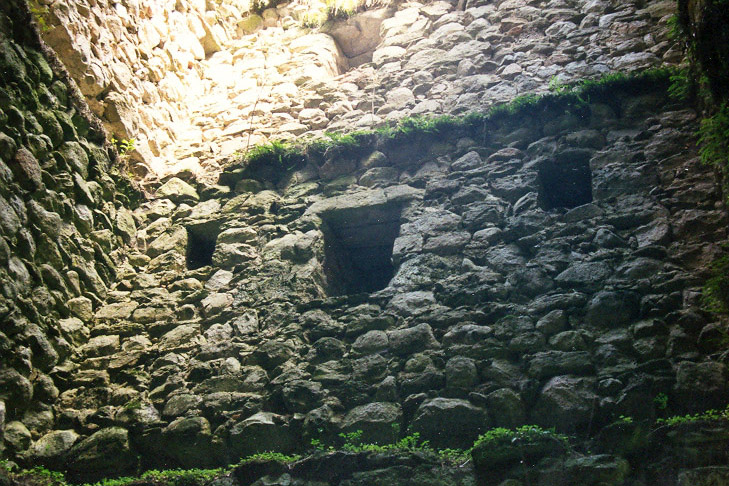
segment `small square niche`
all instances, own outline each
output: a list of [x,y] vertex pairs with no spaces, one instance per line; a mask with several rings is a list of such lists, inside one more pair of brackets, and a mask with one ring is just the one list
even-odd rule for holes
[[400,224],[401,207],[378,207],[368,207],[350,208],[329,212],[322,216],[325,245],[324,272],[327,279],[329,294],[333,296],[375,292],[385,288],[393,277],[395,269],[392,260],[393,244],[399,232]]
[[218,234],[218,230],[211,231],[209,227],[187,227],[187,237],[188,235],[186,254],[186,262],[188,270],[194,270],[212,264],[213,256],[215,249]]
[[590,153],[586,151],[564,152],[556,157],[543,162],[538,166],[539,196],[540,206],[546,210],[561,208],[569,209],[592,202],[592,176],[589,163]]

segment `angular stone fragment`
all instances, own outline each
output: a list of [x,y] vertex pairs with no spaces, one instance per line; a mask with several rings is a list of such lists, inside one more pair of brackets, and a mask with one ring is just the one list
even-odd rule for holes
[[540,395],[531,413],[531,421],[545,428],[555,427],[558,431],[567,432],[573,432],[588,424],[594,412],[597,396],[594,391],[595,385],[595,378],[579,378],[572,376],[557,376],[550,379],[541,390]]
[[478,435],[490,427],[490,421],[486,410],[475,406],[467,401],[460,399],[436,398],[426,401],[418,408],[410,428],[411,431],[420,433],[421,439],[428,440],[433,447],[440,448],[467,448],[471,446]]
[[195,203],[199,201],[199,196],[196,190],[190,185],[179,178],[173,177],[157,189],[156,196],[161,199],[164,198],[168,199],[177,204],[184,202],[191,202]]
[[41,169],[38,161],[32,153],[23,147],[16,151],[14,158],[8,164],[15,178],[24,189],[32,191],[39,189],[42,185]]
[[33,461],[51,468],[57,468],[62,467],[72,446],[78,441],[79,435],[73,430],[55,430],[39,438],[28,451]]
[[118,427],[110,427],[98,431],[74,445],[69,452],[67,465],[69,473],[75,478],[79,480],[91,481],[98,480],[107,475],[110,470],[117,471],[121,474],[129,474],[135,472],[139,459],[130,447],[128,430]]
[[431,326],[427,324],[420,324],[410,328],[387,332],[389,343],[389,347],[392,352],[396,354],[403,355],[409,354],[431,348],[440,346],[433,334]]
[[362,435],[361,439],[363,443],[367,443],[386,444],[394,442],[398,437],[397,431],[393,428],[393,424],[400,424],[402,417],[402,411],[400,405],[395,403],[381,402],[374,402],[356,407],[349,411],[342,422],[341,428],[344,433],[362,430]]
[[268,451],[280,451],[284,453],[290,452],[295,444],[295,438],[284,417],[270,412],[259,412],[236,424],[232,427],[229,433],[228,445],[234,457],[246,457],[256,453]]

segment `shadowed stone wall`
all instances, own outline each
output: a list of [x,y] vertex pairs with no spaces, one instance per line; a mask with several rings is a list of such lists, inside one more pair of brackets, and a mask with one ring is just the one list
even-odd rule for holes
[[[29,28],[30,14],[22,2],[5,2],[0,7],[0,200],[0,431],[4,456],[11,457],[22,454],[46,431],[63,426],[57,408],[60,390],[74,369],[68,367],[78,347],[89,340],[88,322],[105,299],[117,276],[117,249],[132,241],[136,230],[129,199],[116,191],[124,186],[124,177],[111,167],[101,124],[92,119],[83,100],[68,83],[71,78],[48,49],[41,45],[34,31]],[[71,429],[59,436],[72,443],[77,436]]]

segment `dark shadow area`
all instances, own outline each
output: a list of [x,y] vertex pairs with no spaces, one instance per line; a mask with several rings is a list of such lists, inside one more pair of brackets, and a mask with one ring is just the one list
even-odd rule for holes
[[193,270],[204,266],[211,265],[217,239],[218,231],[210,231],[209,228],[201,227],[202,228],[187,227],[188,241],[186,255],[186,262],[188,270]]
[[564,152],[551,159],[544,161],[539,165],[538,174],[540,191],[539,196],[540,206],[546,210],[558,208],[572,208],[592,202],[591,170],[589,164],[591,152],[583,150],[574,150]]
[[358,208],[331,212],[323,216],[324,224],[325,249],[324,270],[327,279],[330,295],[345,295],[361,293],[369,293],[386,288],[394,273],[392,254],[394,241],[399,233],[401,206],[381,208]]

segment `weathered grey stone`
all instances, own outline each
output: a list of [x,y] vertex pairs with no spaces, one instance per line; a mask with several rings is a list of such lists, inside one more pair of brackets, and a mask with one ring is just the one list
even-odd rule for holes
[[54,468],[62,467],[67,457],[68,453],[80,437],[74,430],[55,430],[43,436],[34,443],[29,451],[30,456],[34,462]]
[[165,307],[137,307],[132,314],[130,320],[140,323],[145,324],[162,321],[167,321],[173,317],[173,311]]
[[548,336],[564,330],[568,325],[566,314],[563,310],[555,309],[538,320],[536,324],[536,329]]
[[230,429],[228,442],[231,452],[237,457],[244,457],[257,453],[268,451],[281,451],[285,453],[291,451],[295,444],[295,439],[286,422],[284,417],[268,412],[259,412],[236,424]]
[[59,149],[59,151],[62,155],[67,163],[85,179],[88,178],[89,158],[86,152],[80,144],[76,142],[69,141],[64,143]]
[[439,345],[433,334],[431,326],[427,324],[420,324],[410,328],[387,332],[387,336],[389,340],[389,348],[393,353],[402,355],[409,354],[431,348],[437,348]]
[[91,338],[86,344],[81,347],[80,352],[85,356],[90,358],[110,355],[118,351],[120,346],[120,337],[117,335],[103,335]]
[[28,205],[28,212],[30,219],[40,227],[45,234],[54,239],[59,237],[63,223],[61,216],[55,212],[46,210],[42,205],[34,201],[30,201]]
[[13,173],[14,177],[23,188],[27,190],[34,191],[38,189],[42,186],[41,170],[40,165],[34,155],[22,146],[15,154],[14,158],[8,164]]
[[719,405],[727,394],[727,367],[722,363],[711,361],[698,363],[683,361],[677,365],[675,392],[682,404],[692,410],[696,410],[713,408]]
[[208,280],[205,284],[205,288],[210,291],[215,292],[223,288],[229,284],[233,277],[233,273],[226,270],[219,269]]
[[626,324],[638,316],[639,309],[637,300],[634,294],[626,292],[601,291],[596,294],[588,305],[586,320],[590,325],[615,328]]
[[4,401],[0,400],[0,443],[3,439],[6,422],[6,416],[7,410]]
[[213,316],[230,307],[233,302],[233,297],[227,293],[212,293],[203,299],[201,302],[203,309],[204,316]]
[[393,424],[400,424],[402,417],[402,411],[400,405],[395,403],[381,402],[374,402],[351,409],[346,415],[341,424],[342,431],[346,433],[361,430],[362,434],[361,439],[363,443],[370,443],[385,444],[394,442],[398,437],[397,431],[393,428]]
[[244,243],[218,243],[215,248],[212,259],[213,265],[217,267],[230,268],[238,264],[251,262],[259,256],[255,247]]
[[541,379],[552,376],[568,374],[583,375],[591,373],[594,369],[591,357],[588,352],[580,351],[564,351],[548,350],[550,351],[539,352],[533,355],[530,360],[529,369],[529,374],[537,378]]
[[178,252],[185,255],[188,239],[187,230],[180,226],[173,226],[164,233],[153,241],[152,241],[147,250],[147,254],[152,258],[159,256],[170,251]]
[[184,324],[186,325],[181,325],[168,332],[161,337],[158,345],[161,349],[169,351],[173,350],[188,349],[193,347],[200,342],[201,335],[200,326],[197,324]]
[[421,439],[430,441],[431,445],[437,448],[459,448],[470,447],[478,435],[488,429],[491,424],[486,410],[475,406],[465,400],[457,399],[436,398],[425,401],[418,409],[410,427],[411,431],[420,433]]
[[520,396],[514,390],[507,388],[502,388],[489,393],[486,398],[489,414],[493,421],[493,425],[496,427],[515,428],[525,423],[526,419],[526,411],[525,406]]
[[179,178],[173,177],[157,189],[156,196],[161,199],[168,199],[177,204],[185,202],[190,202],[197,203],[199,199],[199,196],[194,188]]
[[222,464],[222,458],[218,456],[221,444],[213,442],[213,437],[211,433],[209,422],[203,417],[180,417],[168,425],[162,432],[162,437],[165,444],[164,453],[177,464],[191,465],[195,467],[209,467]]
[[729,468],[722,466],[712,466],[683,471],[681,471],[678,476],[678,486],[708,486],[712,484],[720,484],[723,482],[729,481]]
[[565,462],[565,467],[571,480],[585,484],[590,482],[594,483],[617,484],[623,483],[627,478],[631,470],[630,465],[624,458],[605,454],[598,454],[581,457],[570,457]]
[[162,412],[162,416],[173,417],[177,417],[183,415],[189,410],[195,409],[202,403],[202,399],[196,395],[186,394],[179,394],[171,397],[166,403]]
[[151,403],[144,401],[135,401],[128,402],[115,414],[115,419],[120,425],[131,426],[129,427],[153,424],[160,422],[160,415],[156,408]]
[[307,380],[292,380],[284,385],[282,389],[282,395],[284,404],[289,412],[298,412],[303,413],[316,408],[321,404],[322,400],[325,396],[325,391],[320,383]]
[[0,371],[0,399],[3,399],[8,405],[6,406],[13,408],[21,408],[29,405],[32,397],[33,389],[32,385],[29,380],[14,369],[7,367]]
[[22,226],[20,219],[15,211],[5,198],[0,195],[0,229],[5,236],[10,237],[14,237],[15,235]]
[[478,383],[478,373],[475,363],[473,359],[461,356],[457,356],[448,360],[445,368],[446,386],[450,388],[454,388],[471,389],[474,385]]
[[366,333],[358,337],[352,345],[352,349],[357,352],[365,354],[379,352],[388,348],[389,342],[388,336],[384,331],[374,330]]
[[137,468],[138,458],[130,448],[128,431],[119,427],[110,427],[98,431],[74,445],[69,452],[67,466],[69,471],[74,477],[92,480],[101,478],[111,470],[127,473],[133,472]]
[[139,305],[137,302],[129,301],[124,302],[112,303],[100,308],[95,315],[96,319],[103,320],[111,320],[126,319],[130,318],[133,312]]
[[24,331],[25,337],[30,347],[33,354],[32,358],[34,365],[43,371],[48,371],[59,362],[59,355],[40,327],[34,324],[29,324]]
[[5,425],[4,436],[5,443],[11,451],[19,453],[27,450],[31,444],[31,434],[27,427],[22,422],[16,421],[11,421]]
[[569,432],[573,431],[588,424],[593,415],[597,400],[597,396],[594,392],[595,383],[593,378],[579,378],[571,376],[557,376],[550,379],[541,390],[540,395],[531,413],[531,418],[535,423],[544,427],[555,427],[558,431]]
[[283,342],[275,340],[268,340],[258,347],[255,352],[254,355],[259,364],[267,369],[271,369],[285,362],[294,356],[294,346],[289,342]]
[[555,277],[556,282],[565,286],[593,286],[599,283],[610,275],[611,271],[610,267],[603,262],[579,262],[572,265],[564,271]]

